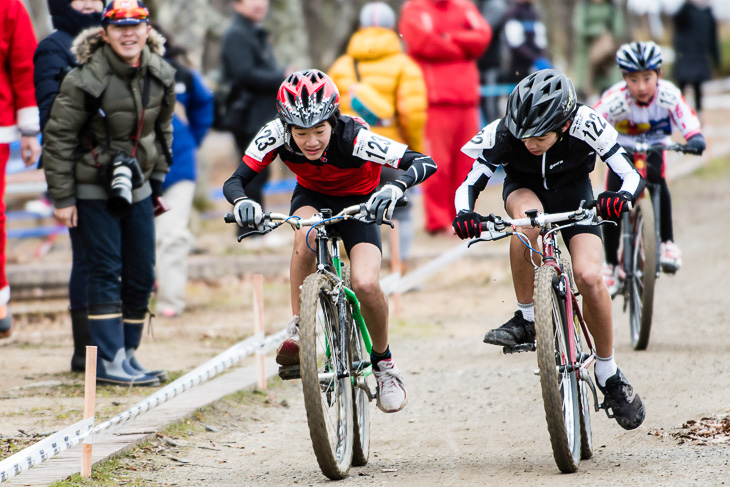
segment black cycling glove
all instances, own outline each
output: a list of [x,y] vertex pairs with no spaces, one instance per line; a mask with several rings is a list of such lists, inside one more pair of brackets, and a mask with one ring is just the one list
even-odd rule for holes
[[700,134],[696,134],[687,141],[686,148],[685,152],[696,155],[701,155],[704,151],[706,147],[706,143],[704,137]]
[[461,210],[453,220],[452,225],[457,235],[460,239],[477,238],[481,236],[481,215],[473,211]]
[[630,210],[630,200],[626,192],[619,192],[605,191],[598,196],[596,201],[598,214],[601,218],[609,220],[618,221],[622,213]]

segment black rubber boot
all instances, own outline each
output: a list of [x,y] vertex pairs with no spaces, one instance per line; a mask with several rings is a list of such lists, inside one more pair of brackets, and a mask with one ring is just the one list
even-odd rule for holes
[[140,373],[132,367],[126,357],[125,351],[124,330],[120,304],[116,303],[90,306],[88,318],[92,338],[98,349],[97,364],[97,382],[120,385],[151,386],[156,386],[160,383],[157,377]]
[[126,358],[134,369],[146,375],[154,376],[158,378],[160,382],[164,382],[168,380],[168,373],[163,370],[149,370],[140,364],[136,358],[135,353],[141,342],[146,314],[146,310],[129,311],[125,309],[124,326],[124,337]]
[[85,366],[86,346],[90,346],[94,344],[90,332],[88,316],[88,310],[84,307],[83,309],[69,310],[70,311],[74,344],[74,352],[71,361],[71,370],[75,372],[85,372]]

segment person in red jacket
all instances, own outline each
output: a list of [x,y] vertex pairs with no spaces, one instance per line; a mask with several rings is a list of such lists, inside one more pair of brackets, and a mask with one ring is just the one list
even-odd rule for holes
[[456,190],[464,180],[473,161],[460,152],[461,147],[478,128],[479,76],[476,60],[481,56],[491,40],[491,29],[472,2],[465,0],[409,0],[403,5],[399,29],[405,43],[406,51],[419,65],[423,72],[428,94],[428,109],[426,129],[426,140],[430,147],[427,151],[439,165],[439,171],[423,184],[425,212],[425,230],[432,234],[450,232],[453,209],[453,200]]
[[39,132],[39,115],[36,103],[33,76],[33,56],[37,43],[29,16],[21,0],[0,0],[0,339],[9,336],[11,332],[11,315],[8,309],[10,290],[5,271],[6,261],[6,208],[4,199],[6,166],[10,155],[9,143],[20,139],[22,157],[27,167],[36,162],[40,154],[40,145],[36,137]]

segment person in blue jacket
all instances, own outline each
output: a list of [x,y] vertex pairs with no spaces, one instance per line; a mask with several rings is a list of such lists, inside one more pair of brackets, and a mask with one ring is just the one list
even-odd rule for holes
[[[85,28],[101,25],[101,13],[104,7],[103,0],[47,0],[53,25],[56,30],[39,43],[34,54],[34,76],[35,94],[40,116],[40,125],[42,133],[49,118],[52,104],[59,90],[64,74],[78,64],[70,49],[74,38]],[[84,254],[78,227],[69,228],[73,259],[72,268],[69,283],[69,310],[71,315],[74,350],[71,362],[71,371],[85,371],[85,346],[94,344],[89,329],[87,306],[87,275]]]
[[178,317],[185,309],[185,291],[187,280],[187,259],[194,240],[188,226],[193,203],[197,174],[197,150],[213,122],[213,96],[199,74],[187,66],[184,50],[173,43],[167,34],[165,59],[176,69],[176,109],[173,118],[173,142],[172,147],[173,163],[163,185],[163,197],[170,209],[156,218],[157,262],[157,273],[156,312],[166,317]]

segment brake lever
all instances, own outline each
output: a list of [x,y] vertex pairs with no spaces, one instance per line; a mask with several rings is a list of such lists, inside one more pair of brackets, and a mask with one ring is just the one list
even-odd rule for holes
[[239,235],[237,239],[239,243],[244,239],[250,236],[255,235],[264,235],[271,232],[275,227],[268,227],[263,230],[255,230]]
[[618,222],[611,220],[602,220],[597,223],[595,223],[596,226],[605,225],[603,224],[609,225],[618,226]]

